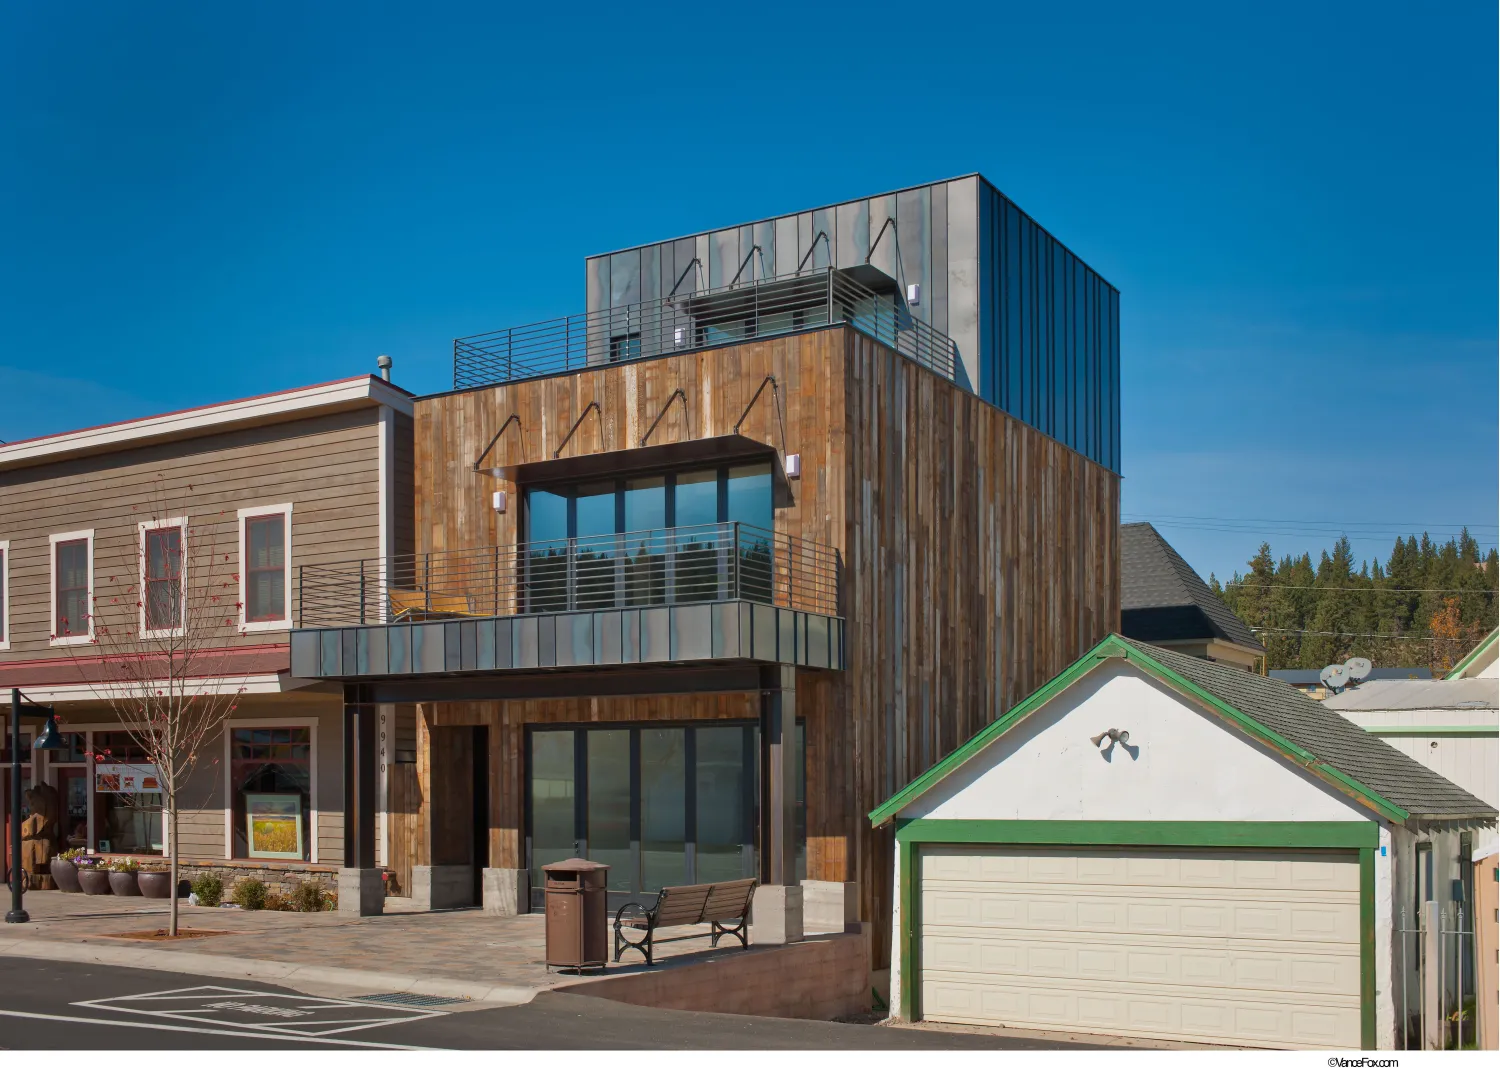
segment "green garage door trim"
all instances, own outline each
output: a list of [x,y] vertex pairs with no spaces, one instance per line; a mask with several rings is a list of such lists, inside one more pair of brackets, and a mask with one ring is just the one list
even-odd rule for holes
[[920,1010],[916,994],[920,986],[917,933],[920,929],[918,884],[921,876],[916,850],[921,844],[1204,847],[1247,849],[1357,849],[1360,869],[1360,931],[1361,1033],[1364,1049],[1375,1049],[1375,853],[1379,839],[1379,825],[1372,821],[1332,822],[1032,821],[916,819],[896,822],[897,858],[901,919],[899,954],[901,972],[900,1015],[908,1021],[917,1021]]

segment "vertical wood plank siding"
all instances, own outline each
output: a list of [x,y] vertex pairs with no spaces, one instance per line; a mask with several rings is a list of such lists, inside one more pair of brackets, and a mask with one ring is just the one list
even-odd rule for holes
[[[1118,476],[853,330],[836,328],[422,400],[416,403],[416,539],[419,552],[517,542],[520,502],[498,518],[489,505],[492,490],[519,490],[487,469],[549,459],[591,401],[598,403],[565,447],[563,456],[633,448],[678,386],[689,403],[674,403],[652,435],[651,445],[730,433],[767,374],[777,376],[786,431],[784,443],[769,387],[746,417],[739,433],[803,457],[803,478],[792,483],[794,503],[775,512],[776,532],[828,544],[842,554],[848,672],[799,672],[798,714],[808,722],[808,878],[860,882],[863,919],[883,919],[889,907],[891,842],[869,829],[864,814],[1055,674],[1119,624]],[[521,769],[518,725],[540,719],[676,719],[683,699],[633,699],[577,703],[478,703],[429,707],[422,719],[490,723],[496,773],[491,864],[518,867]],[[512,412],[519,416],[475,472],[473,462]],[[690,714],[755,716],[755,697],[728,702],[737,712]],[[887,931],[876,923],[875,960],[885,960]],[[725,708],[721,695],[703,695],[710,708]]]

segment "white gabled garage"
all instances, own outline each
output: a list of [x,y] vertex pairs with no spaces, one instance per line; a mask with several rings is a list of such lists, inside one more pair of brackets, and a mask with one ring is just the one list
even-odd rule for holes
[[892,1006],[910,1019],[1242,1046],[1345,1049],[1376,1046],[1390,1034],[1392,830],[1421,823],[1494,821],[1494,810],[1284,684],[1111,636],[1089,655],[871,814],[875,824],[896,824],[897,909],[893,932]]

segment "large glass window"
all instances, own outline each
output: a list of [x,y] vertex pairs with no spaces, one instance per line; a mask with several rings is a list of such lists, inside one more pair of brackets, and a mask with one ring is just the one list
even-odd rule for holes
[[255,727],[231,729],[229,784],[232,808],[234,856],[248,858],[310,859],[310,833],[312,748],[310,727]]
[[528,611],[537,612],[717,600],[735,596],[769,602],[773,593],[773,468],[770,462],[649,475],[574,486],[533,487],[524,492]]
[[148,763],[148,753],[128,733],[123,732],[97,732],[93,733],[95,793],[95,847],[102,852],[130,854],[162,854],[164,847],[162,811],[163,795],[156,791],[123,791],[118,789],[123,783],[113,766],[140,766]]
[[[534,908],[542,906],[543,865],[578,854],[611,865],[608,883],[612,905],[651,894],[666,886],[745,878],[757,875],[757,728],[749,723],[712,722],[695,724],[612,725],[595,727],[535,728],[528,733],[528,852]],[[799,814],[797,837],[805,837],[805,819]]]

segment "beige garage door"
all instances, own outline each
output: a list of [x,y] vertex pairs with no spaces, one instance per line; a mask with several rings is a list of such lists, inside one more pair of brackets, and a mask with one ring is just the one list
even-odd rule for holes
[[1112,848],[1068,849],[983,847],[923,847],[919,855],[919,1012],[928,1020],[1255,1046],[1356,1048],[1360,1045],[1359,868],[1355,853],[1229,852]]

